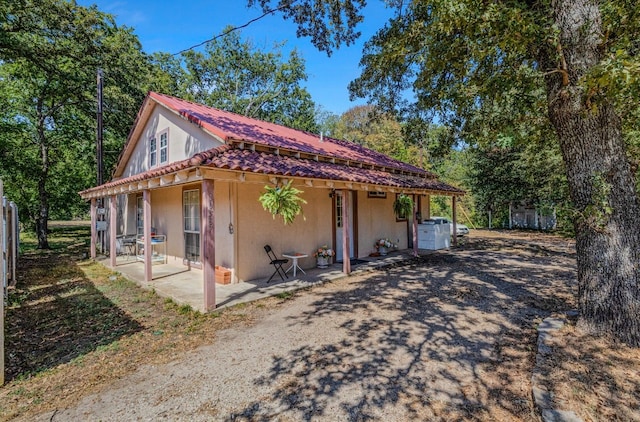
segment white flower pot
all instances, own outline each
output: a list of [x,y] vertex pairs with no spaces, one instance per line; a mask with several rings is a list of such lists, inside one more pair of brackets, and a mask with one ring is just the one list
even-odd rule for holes
[[328,258],[326,257],[317,256],[317,267],[320,268],[327,268],[328,266]]
[[386,256],[388,252],[388,248],[384,246],[379,246],[379,251],[380,255],[385,256]]

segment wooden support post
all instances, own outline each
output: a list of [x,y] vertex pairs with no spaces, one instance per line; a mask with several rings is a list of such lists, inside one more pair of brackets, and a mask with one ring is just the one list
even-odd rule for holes
[[145,189],[143,192],[143,225],[144,247],[144,276],[145,282],[150,282],[152,279],[152,254],[151,231],[151,193],[149,189]]
[[204,308],[205,312],[214,309],[216,304],[215,265],[215,220],[214,197],[214,182],[210,179],[203,179],[202,184],[201,225],[202,235],[202,243],[203,249],[202,253],[203,265],[203,280]]
[[428,193],[426,196],[425,194],[425,199],[423,207],[423,215],[422,213],[423,220],[429,219],[431,217],[430,200],[430,196]]
[[349,216],[348,212],[349,208],[349,191],[345,190],[338,193],[342,195],[342,226],[343,234],[342,238],[343,244],[343,272],[348,275],[351,271],[350,260],[350,251],[349,244],[350,246],[349,225]]
[[97,203],[96,198],[92,198],[90,207],[91,229],[90,252],[90,258],[94,260],[96,259],[96,254],[97,232]]
[[452,196],[452,213],[453,231],[452,242],[453,246],[457,246],[457,217],[456,200],[456,196]]
[[110,219],[109,223],[110,243],[110,265],[112,268],[116,268],[117,248],[116,244],[117,222],[117,202],[116,195],[110,195]]

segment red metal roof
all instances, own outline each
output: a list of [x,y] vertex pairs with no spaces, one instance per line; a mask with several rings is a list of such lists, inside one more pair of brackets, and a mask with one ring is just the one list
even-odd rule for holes
[[388,172],[376,169],[356,168],[341,164],[337,164],[287,156],[278,155],[271,153],[234,148],[228,145],[224,145],[213,149],[196,154],[191,158],[128,177],[110,182],[98,187],[91,188],[79,193],[84,195],[92,192],[137,182],[198,166],[279,176],[342,181],[410,189],[422,189],[462,195],[464,191],[451,186],[426,173],[423,177],[415,175]]
[[[146,180],[196,167],[207,167],[278,176],[341,181],[393,187],[404,189],[421,189],[459,195],[463,191],[438,180],[435,174],[402,162],[356,144],[329,138],[320,139],[317,135],[254,119],[161,94],[150,92],[144,104],[151,99],[183,116],[191,122],[220,137],[228,143],[215,148],[197,153],[190,158],[128,177],[115,180],[79,193],[83,196],[114,187]],[[229,141],[240,141],[280,149],[282,154],[243,148]],[[286,150],[310,154],[314,159],[288,155]],[[326,158],[342,159],[349,162],[327,162]]]
[[276,148],[281,148],[310,154],[327,156],[352,161],[424,174],[433,174],[419,168],[392,158],[357,144],[325,137],[321,140],[319,135],[286,127],[278,124],[263,121],[225,111],[162,94],[150,92],[149,97],[181,115],[189,121],[215,134],[226,141],[235,140],[248,142]]

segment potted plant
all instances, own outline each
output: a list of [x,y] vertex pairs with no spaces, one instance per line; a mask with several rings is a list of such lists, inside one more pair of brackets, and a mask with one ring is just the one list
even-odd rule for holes
[[283,186],[270,187],[265,185],[265,192],[258,198],[264,209],[272,214],[274,219],[276,215],[281,215],[285,225],[291,224],[297,215],[302,212],[301,204],[306,204],[307,202],[298,196],[302,191],[292,186],[291,180]]
[[396,199],[393,204],[393,208],[394,212],[398,218],[406,218],[412,214],[414,205],[413,200],[411,197],[405,194],[400,194]]
[[377,241],[376,242],[375,246],[379,254],[383,256],[387,255],[389,248],[393,248],[397,247],[388,239],[386,238],[382,238]]
[[319,247],[315,253],[314,252],[314,256],[317,260],[317,268],[327,268],[329,263],[329,259],[335,255],[334,251],[326,245],[322,245],[324,246]]

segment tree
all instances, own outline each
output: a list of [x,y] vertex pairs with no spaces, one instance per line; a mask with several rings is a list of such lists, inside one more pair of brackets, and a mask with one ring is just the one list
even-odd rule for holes
[[[517,132],[526,125],[537,128],[546,123],[553,128],[563,157],[570,195],[574,205],[578,270],[580,325],[590,332],[607,336],[640,347],[640,230],[630,229],[640,226],[640,204],[627,151],[630,131],[637,130],[638,123],[629,120],[638,104],[640,76],[637,52],[640,39],[640,15],[636,1],[625,0],[610,2],[593,0],[521,1],[497,0],[479,2],[468,0],[389,1],[396,9],[395,16],[366,45],[361,63],[362,75],[349,86],[355,96],[367,97],[384,106],[400,106],[410,89],[416,98],[408,108],[414,110],[437,110],[441,119],[472,142],[478,131],[514,131],[514,140],[522,139]],[[274,3],[287,8],[283,16],[293,19],[318,48],[327,51],[353,39],[355,23],[361,20],[361,1],[302,0],[292,4],[286,0],[248,0],[267,9]],[[478,120],[479,116],[489,117],[485,123]]]
[[386,114],[377,112],[374,106],[361,105],[353,107],[342,114],[335,126],[332,136],[336,138],[345,140],[359,144],[398,159],[407,161],[407,149],[402,134],[402,129],[400,125],[393,115]]
[[[68,211],[83,207],[76,191],[92,185],[95,165],[92,159],[95,134],[95,90],[96,70],[103,67],[106,77],[105,100],[105,145],[121,144],[135,115],[135,111],[144,94],[139,86],[149,66],[137,39],[130,29],[118,27],[110,16],[99,12],[95,7],[85,8],[63,0],[42,0],[37,2],[18,0],[0,5],[0,45],[1,101],[10,104],[10,108],[0,110],[2,125],[13,129],[0,137],[0,158],[3,176],[17,193],[16,198],[26,202],[18,204],[34,223],[40,248],[48,248],[47,232],[51,205],[61,205]],[[108,156],[106,169],[116,159]]]
[[291,51],[287,60],[283,60],[281,49],[282,45],[275,45],[271,51],[263,51],[254,46],[249,40],[242,41],[240,32],[234,31],[205,45],[204,52],[191,50],[183,53],[181,59],[164,54],[155,54],[154,59],[159,82],[163,92],[221,109],[303,130],[317,132],[318,128],[315,122],[315,105],[309,93],[301,84],[307,78],[304,61],[296,50]]

